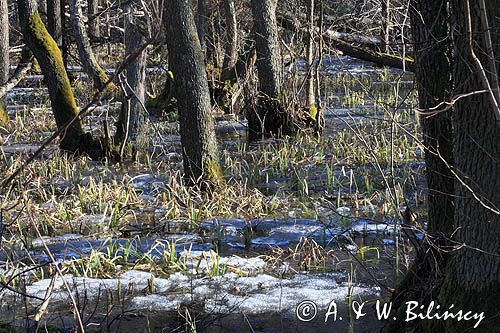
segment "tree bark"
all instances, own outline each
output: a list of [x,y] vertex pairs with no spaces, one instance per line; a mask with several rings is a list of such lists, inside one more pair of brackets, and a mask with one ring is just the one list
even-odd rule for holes
[[381,33],[380,35],[382,43],[381,48],[383,52],[388,53],[389,51],[390,26],[390,0],[380,0],[381,2]]
[[88,9],[87,7],[88,21],[88,29],[90,36],[98,38],[99,36],[100,38],[100,19],[98,15],[97,15],[99,11],[99,0],[89,0],[87,1]]
[[314,39],[313,35],[315,31],[314,13],[315,1],[313,0],[306,0],[307,13],[308,23],[308,33],[306,39],[306,81],[307,79],[306,88],[306,108],[311,109],[311,110],[316,108],[315,95],[315,89],[314,56]]
[[[65,66],[66,67],[68,63],[69,49],[70,45],[70,39],[68,34],[63,33],[62,36],[61,53],[62,51],[63,62]],[[62,32],[68,31],[69,27],[68,28],[68,23],[66,17],[66,5],[68,4],[68,0],[60,0],[61,2],[60,7],[61,11],[60,15],[61,19],[61,26]]]
[[[58,128],[61,129],[77,115],[78,110],[63,61],[60,49],[45,27],[38,12],[35,0],[18,0],[18,9],[19,19],[25,40],[39,64],[47,84],[53,112],[56,122]],[[95,146],[90,134],[84,132],[81,120],[78,120],[72,123],[61,136],[60,147],[62,149],[74,152],[79,151],[91,151]]]
[[448,165],[453,165],[453,135],[452,114],[451,110],[445,110],[445,104],[437,108],[439,104],[450,100],[452,91],[451,62],[451,43],[447,21],[448,13],[447,6],[448,0],[417,0],[412,3],[414,8],[411,12],[412,33],[414,41],[414,47],[416,67],[415,76],[418,88],[419,102],[419,107],[422,111],[420,118],[426,152],[425,157],[427,174],[428,194],[428,217],[427,230],[432,233],[437,232],[442,232],[449,235],[453,230],[454,200],[454,178]]
[[39,0],[38,2],[38,6],[40,14],[41,14],[44,19],[47,17],[47,0]]
[[[137,58],[126,67],[126,79],[123,83],[125,96],[122,101],[120,117],[117,126],[115,141],[121,145],[120,156],[123,156],[124,150],[127,146],[135,147],[139,132],[139,129],[143,126],[145,119],[145,110],[144,108],[145,96],[146,60],[147,52],[145,48]],[[126,50],[126,54],[132,54],[147,41],[139,29],[137,24],[138,18],[134,16],[134,10],[132,5],[129,5],[126,11],[125,20],[125,31],[124,38]]]
[[207,16],[205,0],[198,0],[197,3],[197,31],[198,37],[202,51],[205,58],[207,51],[206,40],[205,35],[206,37],[206,20]]
[[[79,56],[85,71],[94,84],[94,87],[98,90],[102,90],[109,79],[104,71],[98,63],[93,52],[83,21],[83,15],[80,3],[76,0],[69,0],[69,3],[71,19],[74,36],[77,46]],[[108,90],[113,90],[115,87],[109,87]]]
[[[0,86],[2,86],[8,81],[10,64],[9,57],[9,24],[8,7],[7,0],[0,0]],[[5,96],[0,96],[0,127],[8,122],[7,105]]]
[[47,28],[50,34],[56,43],[60,50],[62,50],[62,28],[61,5],[61,0],[47,0]]
[[[226,38],[227,38],[225,50],[225,54],[223,66],[223,71],[228,72],[232,71],[236,65],[238,54],[238,33],[236,13],[235,5],[234,0],[223,0],[224,9],[226,26]],[[221,75],[224,77],[224,74]]]
[[275,99],[279,97],[282,83],[281,57],[278,36],[278,30],[276,18],[276,0],[251,0],[254,23],[254,31],[256,43],[257,57],[257,67],[259,78],[259,91],[271,98]]
[[392,331],[401,331],[403,326],[408,330],[409,326],[415,327],[417,331],[422,329],[420,321],[405,322],[406,301],[415,299],[426,305],[435,299],[443,279],[447,256],[439,248],[449,244],[444,240],[452,235],[454,222],[454,177],[451,170],[453,163],[453,137],[452,110],[447,110],[445,102],[450,100],[452,92],[451,59],[451,42],[448,25],[448,0],[412,0],[410,13],[415,59],[415,79],[418,90],[419,107],[422,111],[420,118],[424,144],[426,149],[425,154],[427,186],[427,232],[432,236],[430,240],[433,246],[423,243],[424,250],[418,249],[416,258],[393,297],[394,308],[398,310],[397,321],[390,321]]
[[[446,278],[439,298],[440,304],[455,304],[456,309],[466,309],[476,312],[484,312],[486,318],[477,330],[483,332],[500,332],[500,322],[498,311],[500,304],[500,241],[500,196],[498,192],[500,188],[500,130],[495,118],[493,103],[488,94],[484,93],[458,100],[455,105],[455,123],[456,131],[455,154],[455,169],[460,181],[456,181],[455,214],[455,239],[459,245],[463,244],[450,261]],[[485,31],[491,31],[492,44],[496,62],[500,61],[500,9],[495,1],[486,1],[486,13],[490,26],[486,27],[481,23],[479,1],[467,1],[451,0],[454,50],[453,54],[455,94],[462,94],[485,89],[480,74],[475,68],[470,48],[471,44],[480,61],[485,67],[490,83],[499,73],[491,73],[491,69],[487,68],[490,56],[484,53],[486,49]],[[438,323],[445,326],[446,331],[465,331],[473,325],[469,322],[446,321]],[[467,35],[468,5],[470,6],[470,16],[472,36],[473,41],[469,44]]]
[[173,73],[175,82],[176,93],[179,103],[180,131],[183,150],[183,161],[185,177],[189,184],[216,184],[222,180],[222,173],[219,163],[213,118],[212,118],[209,92],[207,78],[203,58],[203,54],[196,30],[192,9],[188,1],[180,0],[167,0],[167,28],[167,43],[169,54],[169,66]]
[[259,82],[259,95],[253,106],[246,111],[248,122],[248,135],[250,140],[260,139],[265,135],[272,134],[276,135],[291,134],[292,130],[291,123],[291,117],[284,108],[280,100],[281,96],[281,88],[283,80],[282,75],[282,62],[279,42],[278,37],[278,30],[276,18],[276,0],[251,0],[253,20],[254,26],[253,31],[256,44],[257,62],[256,60]]

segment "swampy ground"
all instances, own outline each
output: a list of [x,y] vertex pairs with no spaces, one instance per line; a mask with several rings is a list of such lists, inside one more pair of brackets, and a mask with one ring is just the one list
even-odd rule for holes
[[[139,152],[134,160],[122,164],[92,161],[84,157],[67,156],[52,146],[25,169],[12,188],[1,196],[3,232],[0,253],[0,321],[6,331],[38,328],[59,331],[73,330],[79,315],[86,331],[101,331],[312,332],[330,331],[363,332],[377,331],[385,324],[376,317],[374,306],[377,300],[385,301],[412,261],[411,241],[402,229],[402,216],[407,216],[416,230],[424,224],[425,186],[424,169],[412,77],[400,71],[383,69],[346,57],[324,59],[322,84],[325,109],[325,131],[320,137],[302,136],[247,142],[244,115],[217,115],[216,128],[221,160],[227,182],[221,189],[204,193],[186,187],[183,182],[180,139],[177,124],[172,116],[150,116],[143,131]],[[0,174],[7,175],[17,168],[55,128],[47,96],[40,77],[31,76],[8,94],[8,109],[12,124],[0,133]],[[120,105],[115,99],[100,103],[84,121],[88,129],[100,131],[104,122],[112,128]],[[318,306],[318,317],[308,322],[301,322],[296,315],[297,304],[305,300],[313,301]],[[80,106],[90,98],[88,84],[75,67],[75,92]],[[325,321],[325,314],[332,300],[336,302],[341,319]],[[351,309],[354,302],[366,302],[366,316],[356,319]],[[149,83],[151,91],[160,91],[162,74],[160,70]]]

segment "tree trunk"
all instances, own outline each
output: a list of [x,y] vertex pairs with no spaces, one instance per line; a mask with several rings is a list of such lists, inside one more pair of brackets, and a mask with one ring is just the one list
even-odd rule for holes
[[[78,111],[77,107],[62,58],[61,52],[54,39],[50,36],[43,23],[37,10],[37,6],[35,0],[18,0],[18,7],[19,21],[22,28],[25,41],[36,58],[42,70],[48,89],[52,107],[58,129],[62,128],[68,123],[74,119]],[[76,120],[61,134],[60,149],[71,151],[92,151],[95,147],[90,135],[84,132],[81,120]]]
[[190,184],[211,183],[216,184],[222,180],[222,172],[219,164],[215,134],[214,124],[212,116],[207,78],[203,58],[203,54],[197,34],[192,9],[187,1],[181,0],[167,0],[167,28],[167,43],[169,54],[169,66],[173,72],[179,105],[181,143],[183,148],[183,161],[185,177]]
[[[465,309],[475,312],[484,312],[486,318],[478,328],[479,332],[500,332],[500,322],[498,311],[500,304],[500,212],[500,176],[500,128],[496,120],[492,101],[489,94],[485,93],[460,99],[455,105],[456,140],[455,145],[455,170],[461,180],[456,182],[455,213],[455,239],[460,247],[451,260],[439,300],[441,304],[454,304],[456,309]],[[485,54],[488,48],[486,32],[491,31],[494,59],[498,63],[500,59],[500,8],[495,1],[486,1],[486,16],[489,22],[489,28],[481,23],[480,1],[472,1],[452,0],[451,4],[452,12],[452,25],[454,29],[454,51],[453,55],[455,94],[468,93],[485,89],[480,73],[476,68],[470,45],[485,69],[489,82],[493,82],[500,73],[491,71],[489,55]],[[446,326],[446,331],[465,331],[475,323],[468,322],[448,321],[439,323]],[[473,41],[469,44],[467,34],[467,6],[470,2],[470,14]]]
[[419,107],[423,112],[420,118],[424,144],[426,149],[425,154],[427,186],[427,231],[432,237],[433,247],[423,243],[424,250],[417,249],[417,257],[393,297],[393,304],[400,314],[395,316],[401,320],[390,322],[394,331],[400,331],[402,326],[407,327],[413,325],[417,326],[423,323],[417,321],[405,322],[406,301],[415,299],[426,305],[435,299],[444,275],[442,269],[446,264],[447,257],[440,251],[435,249],[447,244],[442,236],[449,237],[453,231],[454,215],[454,177],[450,168],[453,163],[453,137],[452,110],[446,110],[444,102],[450,100],[452,88],[451,65],[451,43],[448,26],[448,0],[412,0],[410,13],[415,59],[415,79],[418,89]]
[[[102,90],[109,79],[105,72],[99,65],[92,50],[90,43],[83,21],[83,15],[80,3],[76,0],[69,0],[69,4],[73,31],[80,59],[82,63],[83,67],[89,78],[93,80],[94,86],[97,90]],[[109,87],[108,90],[113,90],[115,87]]]
[[197,5],[197,32],[201,47],[201,48],[205,58],[207,50],[205,35],[206,37],[206,18],[207,16],[205,0],[198,0]]
[[[238,46],[238,34],[236,13],[234,0],[223,0],[224,9],[226,26],[226,36],[227,38],[225,50],[225,54],[223,66],[223,71],[228,72],[232,71],[236,65],[238,54],[237,50]],[[226,76],[223,73],[222,77]]]
[[[69,53],[70,39],[68,34],[63,33],[62,36],[62,40],[61,49],[64,66],[67,67]],[[61,19],[61,28],[63,32],[68,31],[68,23],[66,17],[66,10],[67,0],[60,0],[61,2],[60,7],[61,11],[60,15]]]
[[259,90],[270,98],[279,98],[282,81],[282,77],[280,49],[278,35],[278,30],[275,12],[276,12],[276,0],[252,0],[252,11],[254,22],[254,31],[256,43],[257,57],[257,67],[259,78]]
[[447,22],[448,13],[447,6],[448,0],[417,0],[412,3],[415,9],[411,11],[412,34],[414,41],[414,47],[416,66],[415,73],[419,98],[419,107],[423,112],[420,118],[424,142],[427,150],[425,156],[427,172],[428,196],[428,217],[427,230],[432,233],[437,232],[442,232],[449,235],[453,230],[454,200],[454,178],[450,169],[446,164],[453,165],[453,137],[452,114],[451,110],[445,111],[445,104],[441,107],[436,107],[441,103],[449,100],[451,96],[452,83],[451,72],[451,42]]
[[[9,75],[9,69],[10,65],[9,58],[9,24],[8,7],[7,0],[0,0],[0,86],[2,86],[8,81]],[[6,101],[6,97],[0,97],[0,127],[8,122],[7,106]]]
[[307,82],[306,87],[306,108],[311,110],[316,109],[315,96],[315,89],[314,56],[314,39],[313,37],[315,25],[314,19],[315,13],[314,15],[315,0],[306,0],[307,13],[308,25],[308,33],[306,39],[306,78]]
[[61,0],[47,0],[47,27],[50,34],[56,43],[60,50],[62,50],[62,29],[61,6]]
[[90,36],[95,37],[100,37],[100,19],[98,15],[97,15],[99,11],[99,0],[88,0],[87,4],[88,6],[87,10],[88,18],[88,29]]
[[254,35],[256,43],[257,61],[256,60],[259,80],[259,97],[254,106],[247,111],[248,127],[248,133],[251,140],[260,138],[264,135],[271,134],[289,134],[289,116],[279,100],[281,96],[282,74],[282,66],[278,36],[278,30],[276,18],[276,0],[251,0],[254,29]]
[[44,19],[47,17],[47,0],[39,0],[38,3],[38,8],[40,13]]
[[382,43],[382,47],[381,48],[383,52],[387,53],[389,52],[389,48],[390,26],[390,0],[380,0],[381,2],[381,33],[380,35]]
[[[138,57],[126,67],[126,79],[123,83],[125,96],[122,101],[122,105],[115,138],[115,142],[121,143],[120,156],[123,156],[124,150],[127,146],[136,148],[136,140],[145,119],[145,112],[144,108],[145,96],[146,60],[147,52],[145,48]],[[134,16],[134,11],[133,6],[129,5],[126,12],[125,19],[125,28],[124,39],[126,50],[126,54],[132,54],[138,50],[146,41],[144,35],[139,31],[138,18]]]

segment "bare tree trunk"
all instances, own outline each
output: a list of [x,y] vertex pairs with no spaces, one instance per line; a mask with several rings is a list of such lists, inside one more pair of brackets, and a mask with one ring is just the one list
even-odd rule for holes
[[447,21],[448,14],[447,5],[448,0],[417,0],[412,3],[414,10],[411,11],[412,33],[414,41],[414,49],[416,61],[416,69],[415,73],[419,96],[419,108],[424,111],[420,117],[426,151],[426,162],[428,190],[428,219],[427,230],[432,233],[440,231],[449,234],[453,231],[454,199],[454,178],[448,165],[453,165],[453,135],[452,114],[451,110],[443,110],[446,106],[436,107],[441,103],[447,101],[451,98],[452,83],[451,72],[451,43]]
[[381,48],[383,52],[388,53],[389,51],[390,26],[390,0],[380,0],[381,2],[381,35],[380,33],[382,44],[382,48]]
[[62,50],[62,29],[61,6],[61,0],[47,0],[47,27],[50,34],[56,43],[60,50]]
[[[423,112],[420,118],[425,148],[426,175],[427,181],[427,231],[432,237],[433,247],[426,244],[424,250],[419,250],[414,262],[394,295],[394,305],[401,313],[395,317],[402,319],[390,322],[394,331],[402,331],[401,326],[420,325],[421,321],[404,322],[405,302],[414,299],[426,304],[434,300],[439,290],[439,285],[443,278],[447,259],[446,255],[435,249],[448,244],[444,239],[452,234],[454,222],[454,177],[451,170],[454,161],[453,152],[454,137],[451,110],[446,110],[447,105],[443,103],[450,100],[452,92],[451,61],[451,42],[448,25],[448,0],[412,0],[410,13],[415,59],[415,79],[418,87],[419,107]],[[426,292],[421,292],[424,287]]]
[[206,56],[207,51],[206,40],[205,38],[206,34],[206,17],[207,19],[206,5],[205,0],[198,0],[197,5],[197,32],[203,54]]
[[[124,156],[124,150],[127,146],[136,148],[136,142],[140,129],[143,125],[145,120],[145,94],[146,62],[147,52],[145,48],[138,57],[126,67],[126,80],[121,80],[121,82],[125,95],[122,101],[121,111],[119,120],[117,124],[117,129],[115,137],[115,142],[121,144],[120,156]],[[134,9],[132,5],[129,5],[126,11],[125,20],[125,30],[124,39],[126,50],[126,54],[132,54],[146,42],[146,38],[141,32],[138,27],[138,18],[134,16]]]
[[[460,180],[456,182],[455,196],[454,237],[459,248],[449,263],[447,274],[439,299],[440,304],[454,304],[456,309],[464,309],[464,313],[469,310],[476,313],[484,311],[485,318],[477,330],[481,332],[500,332],[500,320],[498,316],[500,305],[500,197],[499,193],[500,185],[500,130],[495,115],[495,107],[488,93],[459,99],[455,105],[455,127],[456,133],[454,169]],[[486,70],[488,82],[493,82],[500,72],[491,72],[489,66],[490,54],[486,53],[488,42],[486,32],[491,31],[494,59],[498,63],[500,59],[500,36],[497,32],[500,28],[500,8],[495,1],[485,1],[485,11],[481,11],[480,6],[481,1],[451,0],[454,51],[453,55],[455,95],[485,90],[484,82],[474,65],[474,52]],[[439,322],[446,327],[437,331],[455,332],[472,330],[475,322],[460,322],[447,320]],[[490,26],[481,23],[481,12],[486,16]]]
[[[10,65],[9,58],[9,26],[8,7],[7,0],[0,0],[0,86],[4,85],[7,81],[9,77],[9,69]],[[0,127],[8,122],[8,118],[6,101],[6,97],[0,97]]]
[[43,18],[46,18],[47,16],[47,0],[39,0],[38,3],[38,5],[39,11]]
[[[232,71],[236,65],[238,54],[237,50],[238,46],[238,35],[237,20],[234,0],[223,0],[224,9],[226,25],[226,38],[227,38],[225,50],[225,54],[223,66],[223,71],[228,72]],[[224,73],[222,76],[224,77]]]
[[[80,3],[77,2],[80,0],[69,0],[69,4],[73,31],[80,59],[82,63],[83,67],[89,78],[93,80],[94,87],[99,90],[103,89],[106,83],[109,79],[105,72],[99,65],[94,55],[83,21],[83,15]],[[110,90],[114,90],[114,86],[107,89]]]
[[[221,42],[221,33],[222,29],[221,24],[221,19],[222,15],[220,11],[220,6],[214,6],[211,10],[206,12],[206,20],[208,20],[205,42],[206,44],[205,56],[207,64],[213,65],[213,67],[218,69],[223,66],[224,56],[224,52],[223,46]],[[217,71],[212,71],[212,76],[209,80],[219,79],[218,75],[214,74]]]
[[[68,34],[63,33],[62,36],[62,44],[61,48],[64,66],[66,67],[67,65],[69,53],[70,40]],[[63,32],[67,31],[68,28],[69,30],[68,23],[66,17],[66,10],[67,0],[60,0],[61,2],[60,8],[61,10],[60,16],[61,18],[61,28]]]
[[312,109],[316,109],[315,96],[315,83],[314,62],[315,48],[313,35],[315,31],[314,13],[315,1],[313,0],[306,0],[307,13],[308,25],[308,32],[306,40],[306,78],[307,82],[306,87],[306,108]]
[[252,0],[252,12],[254,20],[254,30],[256,43],[257,57],[257,65],[259,80],[260,91],[270,98],[278,98],[280,94],[282,81],[280,47],[278,37],[278,30],[276,18],[276,0]]
[[256,60],[259,80],[259,96],[257,102],[251,109],[247,110],[248,128],[248,135],[251,140],[260,138],[264,135],[271,134],[289,134],[291,127],[288,127],[290,118],[280,101],[281,94],[282,76],[282,65],[280,47],[278,37],[278,30],[276,18],[276,0],[251,0],[254,25],[254,34],[256,43],[257,61]]
[[203,183],[219,183],[222,179],[222,172],[219,164],[213,119],[211,113],[210,99],[207,79],[200,42],[197,37],[192,9],[188,1],[181,0],[167,0],[167,28],[167,43],[169,54],[169,66],[173,72],[179,104],[180,127],[181,141],[183,149],[183,161],[185,177],[190,184]]
[[87,10],[88,18],[88,29],[90,36],[95,37],[100,37],[100,19],[98,15],[97,15],[99,11],[99,0],[88,0],[87,2],[88,6]]
[[[78,110],[62,58],[61,52],[54,40],[46,29],[37,10],[37,5],[35,0],[18,0],[18,7],[19,21],[22,28],[25,41],[38,61],[47,84],[53,112],[58,129],[62,128],[68,123],[74,119],[77,114]],[[81,120],[77,120],[72,123],[61,136],[60,145],[61,149],[74,152],[79,151],[95,152],[96,146],[90,135],[84,132]]]

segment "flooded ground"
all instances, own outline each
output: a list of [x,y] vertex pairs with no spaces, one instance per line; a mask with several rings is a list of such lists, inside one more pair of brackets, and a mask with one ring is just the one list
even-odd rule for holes
[[[241,117],[218,116],[216,127],[221,157],[231,189],[205,197],[191,193],[182,186],[179,176],[182,165],[180,141],[176,123],[157,123],[143,161],[121,165],[111,165],[84,160],[74,162],[58,155],[56,146],[51,146],[43,153],[48,162],[36,166],[26,184],[32,196],[28,208],[18,207],[4,214],[5,221],[14,221],[18,213],[26,222],[18,229],[5,233],[0,252],[0,320],[11,328],[46,327],[52,330],[70,330],[75,324],[73,297],[82,321],[87,329],[122,331],[291,332],[377,332],[385,323],[376,317],[375,305],[377,300],[385,302],[412,259],[410,240],[402,230],[401,212],[411,208],[417,224],[424,218],[418,215],[425,198],[422,152],[414,137],[417,125],[412,113],[411,76],[398,71],[387,71],[347,57],[325,59],[323,85],[325,109],[325,133],[318,139],[265,140],[248,144],[246,137],[246,121]],[[46,90],[39,88],[41,77],[34,76],[8,94],[10,117],[20,124],[24,118],[51,117],[46,111]],[[28,134],[21,134],[22,128],[3,138],[1,153],[5,164],[14,165],[17,158],[30,155],[51,132],[45,125]],[[86,121],[88,130],[105,121],[112,124],[106,113],[119,109],[119,102],[98,106]],[[303,301],[313,301],[318,315],[309,321],[298,320]],[[356,318],[352,305],[366,302],[366,316]],[[339,308],[336,320],[326,314],[333,304]],[[33,234],[39,221],[39,235]]]

